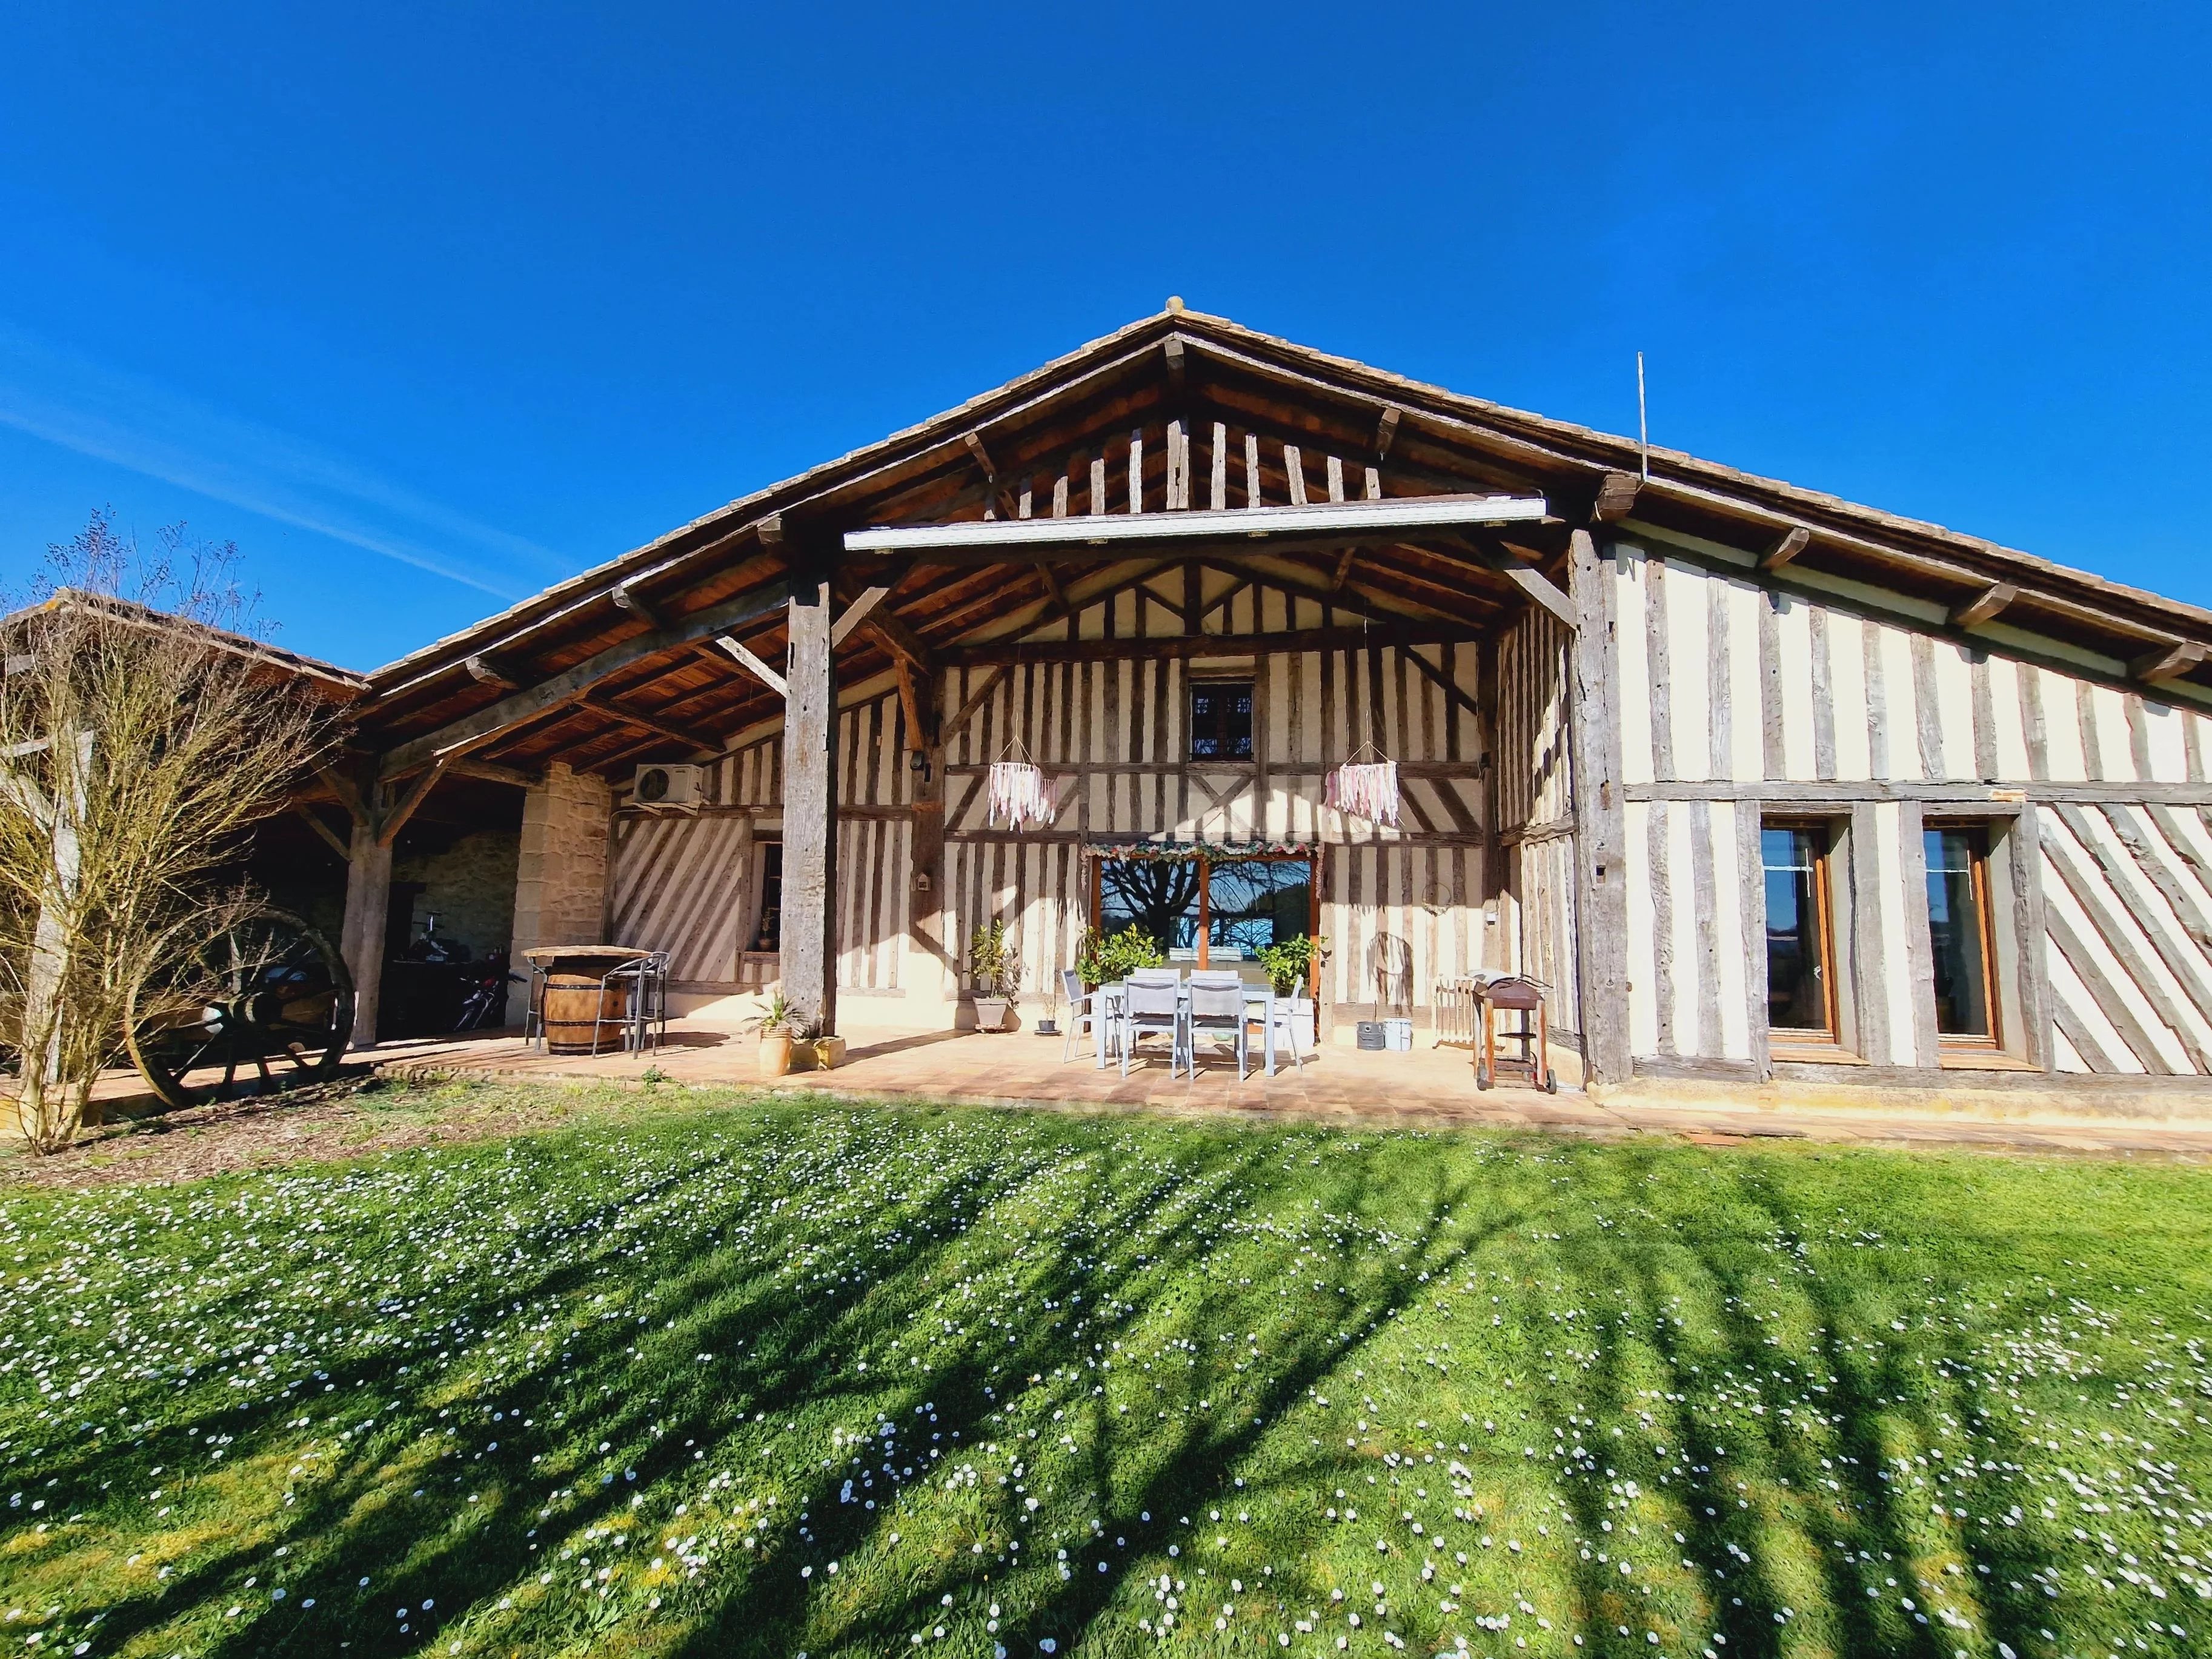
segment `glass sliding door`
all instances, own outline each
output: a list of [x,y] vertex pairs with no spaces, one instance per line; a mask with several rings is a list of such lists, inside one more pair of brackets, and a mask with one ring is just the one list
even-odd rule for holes
[[1133,925],[1152,939],[1164,955],[1194,951],[1200,934],[1202,866],[1196,859],[1133,858],[1101,860],[1097,868],[1097,925],[1107,933],[1118,933]]
[[1111,934],[1135,926],[1171,960],[1221,968],[1254,961],[1259,950],[1315,933],[1316,858],[1305,853],[1236,853],[1224,850],[1224,855],[1098,857],[1092,866],[1094,925]]
[[1813,823],[1766,823],[1760,830],[1766,917],[1767,1010],[1769,1025],[1776,1038],[1827,1043],[1838,1041],[1829,863],[1830,835],[1825,826]]
[[1993,950],[1988,874],[1988,834],[1985,825],[1929,826],[1923,831],[1929,931],[1937,1032],[1946,1044],[1972,1047],[1994,1046],[1999,1039],[1992,975]]
[[1308,859],[1251,858],[1207,865],[1209,964],[1216,967],[1255,957],[1258,950],[1311,933],[1312,866]]

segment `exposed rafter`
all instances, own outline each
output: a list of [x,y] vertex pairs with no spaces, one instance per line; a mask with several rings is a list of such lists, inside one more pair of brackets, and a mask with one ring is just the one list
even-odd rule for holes
[[1992,583],[1976,597],[1954,609],[1949,617],[1951,626],[1966,629],[1992,620],[2018,597],[2018,588],[2010,582],[2000,580]]
[[2195,642],[2176,641],[2166,647],[2146,653],[2132,660],[2129,666],[2130,677],[2144,684],[2156,685],[2184,677],[2205,659],[2207,648]]
[[650,628],[659,628],[664,625],[664,619],[638,594],[631,582],[618,582],[611,591],[610,596],[614,605],[633,616]]
[[393,748],[383,757],[380,771],[386,777],[404,773],[448,750],[470,749],[511,727],[568,702],[604,679],[639,661],[672,651],[781,611],[788,599],[787,585],[780,582],[709,607],[675,623],[610,647],[562,672]]
[[1809,545],[1810,532],[1804,526],[1790,527],[1759,558],[1759,568],[1771,571],[1780,568],[1797,557]]
[[1643,481],[1640,475],[1618,471],[1605,473],[1600,482],[1591,515],[1594,521],[1601,523],[1613,522],[1627,516],[1632,509],[1640,490]]

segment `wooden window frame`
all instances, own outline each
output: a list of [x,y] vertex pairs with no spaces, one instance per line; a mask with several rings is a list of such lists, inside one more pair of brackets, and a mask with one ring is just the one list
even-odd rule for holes
[[[1202,969],[1210,966],[1211,878],[1214,863],[1277,862],[1305,862],[1309,867],[1309,938],[1321,938],[1322,848],[1316,845],[1304,852],[1238,854],[1217,860],[1202,850],[1194,860],[1200,866],[1199,900],[1200,907],[1195,966]],[[1103,854],[1093,853],[1088,855],[1089,915],[1093,927],[1103,927],[1103,866],[1108,860]],[[1317,959],[1309,969],[1309,993],[1318,1005],[1321,965]]]
[[[1249,671],[1228,673],[1188,673],[1183,688],[1184,761],[1187,765],[1200,767],[1252,767],[1259,757],[1261,735],[1259,727],[1258,692],[1259,675]],[[1244,688],[1252,703],[1249,738],[1250,751],[1244,755],[1199,756],[1193,745],[1198,735],[1192,701],[1202,689]],[[1216,724],[1225,727],[1225,720]],[[1217,732],[1225,739],[1226,732]]]
[[[1937,1032],[1938,1054],[1983,1054],[2003,1051],[2004,1024],[1997,973],[1997,957],[1990,866],[1996,828],[1988,819],[1942,817],[1923,820],[1923,887],[1925,883],[1924,853],[1926,836],[1931,831],[1966,830],[1972,834],[1973,842],[1969,867],[1970,886],[1976,908],[1984,1001],[1989,1030],[1985,1035]],[[1932,924],[1929,948],[1933,949]]]
[[[1812,832],[1819,844],[1812,865],[1815,921],[1822,949],[1822,994],[1826,1022],[1826,1029],[1768,1026],[1769,1049],[1833,1052],[1844,1049],[1838,979],[1840,972],[1833,899],[1833,864],[1838,827],[1834,819],[1802,814],[1762,815],[1759,828]],[[1766,873],[1762,845],[1760,862],[1762,885]]]

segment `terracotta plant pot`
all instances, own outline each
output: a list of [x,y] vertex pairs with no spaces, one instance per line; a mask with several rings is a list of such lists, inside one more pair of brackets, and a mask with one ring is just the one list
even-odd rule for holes
[[762,1036],[757,1059],[757,1073],[762,1077],[778,1077],[788,1073],[793,1068],[793,1042],[789,1036],[778,1034]]
[[1011,1004],[1007,999],[980,997],[974,999],[978,1030],[996,1032],[1003,1030]]
[[824,1070],[834,1069],[843,1063],[847,1049],[847,1038],[834,1036],[816,1039],[811,1045],[816,1067]]

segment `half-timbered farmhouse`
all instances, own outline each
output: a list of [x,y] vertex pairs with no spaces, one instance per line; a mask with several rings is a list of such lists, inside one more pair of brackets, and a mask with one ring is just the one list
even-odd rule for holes
[[[2212,1072],[2212,614],[1958,532],[1417,383],[1170,307],[938,417],[720,509],[369,676],[353,764],[303,803],[331,875],[344,860],[343,948],[362,991],[356,1041],[374,1035],[386,961],[435,914],[480,950],[604,940],[669,950],[679,1006],[710,1015],[771,984],[837,1030],[946,1029],[972,1019],[960,963],[973,930],[1000,919],[1018,943],[1030,1012],[1041,1012],[1087,927],[1139,922],[1187,958],[1221,963],[1296,933],[1330,941],[1316,988],[1325,1037],[1379,1012],[1430,1029],[1449,987],[1481,970],[1526,973],[1547,988],[1552,1029],[1600,1083],[1666,1074],[1907,1081],[1972,1071],[1996,1084],[2053,1073],[2186,1078]],[[1324,807],[1327,772],[1364,754],[1397,763],[1403,810],[1391,830]],[[1017,831],[988,817],[987,767],[1012,755],[1042,767],[1054,815]]]

